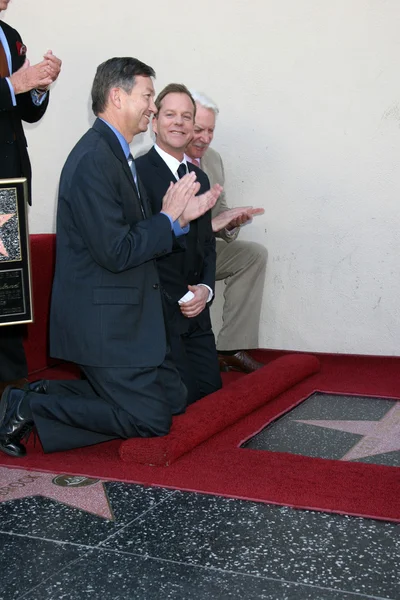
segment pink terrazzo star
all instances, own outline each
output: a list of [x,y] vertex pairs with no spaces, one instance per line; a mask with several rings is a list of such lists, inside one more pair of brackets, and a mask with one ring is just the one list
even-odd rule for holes
[[[0,215],[0,227],[1,227],[15,215],[15,213],[10,213],[12,214],[4,214]],[[8,257],[9,256],[7,252],[1,239],[0,237],[0,254],[6,257]]]
[[341,460],[348,461],[400,450],[400,402],[397,402],[386,414],[380,421],[354,420],[296,420],[299,422],[321,427],[357,434],[363,436],[359,442],[354,445],[352,449],[343,456]]
[[104,486],[102,481],[85,477],[54,474],[17,469],[0,467],[0,502],[35,496],[43,496],[73,507],[110,520],[115,520],[113,515]]

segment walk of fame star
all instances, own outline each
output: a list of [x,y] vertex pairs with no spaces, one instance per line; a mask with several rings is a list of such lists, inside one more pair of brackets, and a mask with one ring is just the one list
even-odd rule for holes
[[9,468],[0,467],[0,502],[35,496],[45,497],[110,520],[115,520],[102,481],[81,476],[73,476],[47,473]]
[[[4,214],[0,215],[0,228],[12,218],[15,214],[16,213],[12,213],[10,214]],[[0,254],[6,257],[8,257],[9,256],[7,250],[6,250],[2,240],[0,236]]]
[[396,402],[392,408],[387,412],[383,418],[378,421],[358,420],[296,420],[296,422],[317,426],[360,435],[361,438],[340,460],[348,461],[400,450],[400,402]]

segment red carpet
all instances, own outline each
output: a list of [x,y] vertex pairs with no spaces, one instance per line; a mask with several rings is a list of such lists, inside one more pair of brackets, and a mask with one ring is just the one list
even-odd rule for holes
[[140,438],[127,440],[122,443],[119,452],[122,459],[127,462],[134,462],[152,466],[168,466],[175,460],[236,422],[319,370],[319,362],[314,356],[295,354],[289,354],[275,360],[270,364],[213,394],[190,406],[184,415],[175,418],[169,435],[161,438],[144,439]]
[[[328,392],[360,394],[400,398],[400,358],[335,356],[320,355],[321,370],[278,396],[177,459],[169,467],[156,467],[124,462],[119,456],[121,443],[117,441],[81,450],[45,455],[38,446],[29,448],[29,454],[25,459],[13,460],[3,454],[0,458],[0,465],[73,474],[195,491],[251,500],[394,521],[400,521],[400,470],[395,467],[311,458],[289,454],[245,449],[239,447],[243,440],[317,390]],[[243,392],[248,386],[248,398],[252,398],[250,376],[246,376],[233,385],[232,396],[239,389]],[[254,355],[265,362],[282,354],[275,352],[259,352]]]

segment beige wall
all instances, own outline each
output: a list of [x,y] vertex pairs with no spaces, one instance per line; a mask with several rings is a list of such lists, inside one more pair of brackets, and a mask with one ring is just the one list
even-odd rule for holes
[[48,47],[64,60],[63,72],[53,91],[50,108],[41,124],[27,127],[34,170],[34,207],[30,214],[31,232],[54,231],[55,197],[60,170],[70,149],[91,122],[89,99],[90,86],[97,64],[113,55],[135,55],[156,68],[158,89],[172,81],[181,81],[213,96],[222,109],[213,146],[223,154],[227,173],[227,191],[232,205],[248,203],[264,206],[267,213],[241,232],[242,239],[253,239],[269,247],[270,259],[261,326],[261,346],[316,351],[386,354],[400,354],[400,290],[399,263],[400,249],[399,172],[400,140],[400,5],[397,0],[245,0],[205,0],[198,2],[154,0],[150,2],[89,0],[12,0],[5,18],[22,33],[31,61],[37,61]]

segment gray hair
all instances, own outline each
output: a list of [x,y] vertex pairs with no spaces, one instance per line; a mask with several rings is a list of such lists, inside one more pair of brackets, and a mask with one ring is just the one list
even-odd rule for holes
[[219,109],[215,102],[210,98],[204,94],[197,91],[193,89],[190,89],[190,93],[193,99],[203,107],[207,109],[209,109],[213,111],[216,117],[219,113]]

